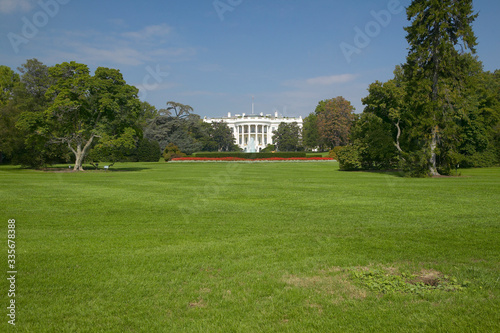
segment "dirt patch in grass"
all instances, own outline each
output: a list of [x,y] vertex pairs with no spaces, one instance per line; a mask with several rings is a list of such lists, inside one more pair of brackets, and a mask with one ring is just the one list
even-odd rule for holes
[[320,274],[313,276],[307,276],[287,275],[283,276],[283,282],[293,287],[307,289],[320,294],[327,295],[331,295],[335,304],[344,300],[358,299],[362,299],[366,297],[366,291],[352,284],[347,274],[341,270],[334,270],[335,275],[333,275],[328,271],[320,271]]
[[189,307],[194,308],[205,308],[207,306],[205,302],[201,297],[198,301],[192,302],[189,303]]
[[368,267],[357,267],[349,269],[350,272],[349,277],[355,283],[371,291],[384,294],[397,292],[400,293],[414,293],[418,294],[439,291],[445,291],[449,292],[456,291],[461,291],[468,287],[471,282],[465,281],[459,281],[455,278],[444,274],[438,271],[430,269],[421,269],[418,273],[404,272],[399,272],[399,270],[393,267],[375,266],[377,267],[370,266]]
[[408,281],[409,283],[416,284],[421,283],[425,285],[430,286],[437,287],[440,283],[443,277],[443,273],[433,270],[422,270],[419,274],[415,276],[415,278]]

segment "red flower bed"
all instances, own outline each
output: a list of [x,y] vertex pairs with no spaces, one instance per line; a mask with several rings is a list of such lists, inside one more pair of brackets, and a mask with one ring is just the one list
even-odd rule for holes
[[332,158],[326,157],[313,157],[309,158],[305,157],[287,158],[277,158],[279,157],[273,158],[251,159],[247,159],[235,157],[224,157],[220,158],[202,157],[182,157],[178,158],[173,158],[172,161],[287,161],[302,160],[315,161],[332,160]]

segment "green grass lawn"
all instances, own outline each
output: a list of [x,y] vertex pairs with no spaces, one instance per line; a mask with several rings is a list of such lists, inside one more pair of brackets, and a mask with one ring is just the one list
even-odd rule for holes
[[[337,163],[307,163],[145,163],[117,164],[112,171],[89,171],[82,173],[32,171],[10,166],[0,166],[1,240],[4,277],[7,273],[7,220],[16,218],[16,332],[420,332],[500,332],[500,168],[463,170],[461,178],[410,179],[382,173],[339,172]],[[7,332],[8,281],[3,278],[0,301],[3,311],[0,331]],[[425,279],[429,277],[440,283],[436,288]]]

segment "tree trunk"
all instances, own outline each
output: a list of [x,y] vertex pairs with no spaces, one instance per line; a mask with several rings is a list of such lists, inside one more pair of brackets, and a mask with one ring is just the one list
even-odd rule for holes
[[68,145],[74,154],[75,156],[75,165],[73,171],[84,171],[82,164],[90,148],[92,143],[95,136],[96,135],[92,135],[88,141],[82,149],[82,143],[78,143],[77,146],[76,150],[72,148],[68,143]]
[[404,153],[401,148],[399,140],[402,132],[400,126],[400,119],[398,119],[397,123],[393,124],[395,125],[397,129],[397,133],[396,140],[394,143],[395,146],[398,151],[399,158],[403,160],[404,161],[406,161],[404,157],[403,158],[403,153]]
[[[431,156],[429,160],[429,172],[430,176],[438,176],[439,174],[437,170],[436,151],[438,139],[438,135],[437,114],[439,113],[438,106],[438,98],[439,100],[438,90],[439,78],[440,62],[438,50],[437,48],[439,44],[438,35],[436,34],[433,51],[433,57],[432,55],[434,66],[433,73],[432,94],[431,98],[434,110],[433,109],[434,114],[433,116],[434,124],[431,133],[431,139],[430,148]],[[439,31],[440,26],[437,21],[434,25],[435,31]]]
[[73,171],[84,171],[83,167],[82,166],[84,156],[83,153],[81,146],[82,145],[78,145],[75,154],[75,163]]
[[437,171],[436,154],[435,150],[436,150],[438,138],[438,126],[434,126],[432,130],[432,135],[430,147],[431,151],[431,156],[429,160],[429,175],[432,176],[438,176],[439,172]]

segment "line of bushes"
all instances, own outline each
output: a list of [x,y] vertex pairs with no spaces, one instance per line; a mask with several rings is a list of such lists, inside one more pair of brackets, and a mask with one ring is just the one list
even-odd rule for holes
[[230,152],[199,152],[192,155],[194,157],[205,157],[216,158],[233,157],[247,159],[252,159],[273,158],[306,158],[306,152],[287,152],[265,153],[252,153]]

